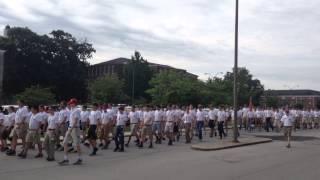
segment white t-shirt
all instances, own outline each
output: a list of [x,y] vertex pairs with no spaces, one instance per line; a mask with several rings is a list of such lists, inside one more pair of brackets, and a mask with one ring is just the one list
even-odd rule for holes
[[40,113],[36,113],[38,114],[32,114],[32,115],[29,122],[29,129],[34,130],[36,130],[40,128],[40,125],[43,121],[42,117]]
[[15,119],[15,114],[16,113],[13,112],[9,113],[7,116],[6,114],[5,120],[3,125],[6,127],[10,127],[14,125]]
[[290,115],[284,115],[281,119],[281,123],[282,121],[283,125],[289,127],[287,126],[292,126],[294,121],[292,116]]
[[91,111],[89,117],[89,124],[92,125],[97,125],[101,119],[101,115],[100,111],[96,110],[97,111]]
[[139,114],[136,112],[131,111],[129,114],[130,124],[137,124],[139,121]]
[[158,110],[157,109],[154,113],[154,118],[155,116],[154,121],[156,122],[160,122],[162,119],[162,112]]
[[106,111],[102,113],[102,124],[107,124],[113,120],[113,115],[110,113]]
[[125,126],[127,119],[127,117],[125,113],[122,113],[122,114],[119,112],[118,111],[116,122],[116,126]]
[[23,119],[24,121],[26,117],[27,119],[28,114],[28,110],[27,107],[24,106],[24,107],[19,108],[16,112],[15,120],[15,124],[17,124],[22,123]]
[[166,118],[168,122],[174,122],[174,115],[173,111],[169,110],[166,112]]
[[67,122],[68,120],[68,111],[65,109],[61,110],[60,110],[59,114],[59,118],[58,119],[59,123]]
[[49,114],[48,119],[48,127],[46,128],[51,129],[56,129],[57,128],[58,120],[58,116]]
[[190,113],[185,113],[183,117],[183,120],[185,124],[192,123],[193,115]]
[[47,123],[48,117],[49,116],[48,113],[44,112],[39,112],[40,115],[42,119],[42,124],[43,124]]
[[87,123],[89,121],[89,117],[90,113],[89,111],[81,111],[81,123]]
[[204,121],[205,119],[205,113],[202,111],[198,110],[196,116],[196,121]]
[[74,108],[70,110],[70,122],[69,127],[78,127],[76,128],[80,127],[81,112],[80,109],[76,108]]
[[219,111],[218,114],[218,121],[221,122],[226,121],[227,115],[226,117],[226,112],[224,111]]
[[144,112],[143,119],[143,121],[145,125],[152,125],[153,120],[152,116],[152,112],[148,111],[150,112]]

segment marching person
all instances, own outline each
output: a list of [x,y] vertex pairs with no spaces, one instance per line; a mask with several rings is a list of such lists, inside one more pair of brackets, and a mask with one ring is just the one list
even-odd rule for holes
[[266,121],[265,125],[265,129],[268,133],[269,131],[269,129],[270,127],[273,132],[274,128],[272,122],[272,117],[273,113],[271,109],[269,108],[265,110],[265,114],[264,114]]
[[152,126],[152,131],[156,138],[156,142],[155,143],[157,144],[161,144],[162,142],[161,124],[162,116],[162,111],[160,110],[158,106],[157,106],[155,111],[154,114],[154,121]]
[[55,146],[54,148],[56,141],[56,131],[58,124],[58,116],[56,116],[54,112],[55,112],[53,107],[49,107],[48,112],[49,110],[48,123],[47,130],[45,134],[43,145],[47,154],[47,161],[54,161],[55,159],[55,155],[54,157],[55,151]]
[[116,148],[115,146],[114,152],[124,152],[124,129],[126,124],[127,118],[126,114],[124,112],[124,107],[121,106],[119,109],[116,120],[116,130],[114,138],[115,144]]
[[81,123],[82,139],[82,143],[87,146],[90,146],[88,145],[90,144],[86,143],[87,137],[87,128],[89,124],[89,117],[90,113],[87,109],[87,107],[85,104],[82,108],[81,115]]
[[61,151],[65,150],[64,149],[62,145],[61,147],[60,140],[61,135],[64,138],[68,127],[67,123],[69,114],[68,110],[66,108],[66,102],[64,101],[63,100],[60,104],[60,110],[58,116],[58,126],[56,130],[56,149]]
[[101,135],[104,142],[104,144],[102,148],[103,149],[108,149],[108,147],[110,143],[110,141],[109,136],[112,129],[113,124],[112,120],[113,122],[113,115],[105,109],[103,113],[102,114],[102,128]]
[[132,106],[132,108],[129,114],[130,126],[130,134],[128,140],[128,142],[124,145],[127,147],[128,147],[131,140],[132,136],[135,136],[136,138],[135,142],[137,143],[135,144],[139,144],[139,137],[138,133],[139,125],[139,115],[137,111],[136,113],[135,106]]
[[80,141],[80,124],[81,112],[77,107],[76,109],[77,103],[77,99],[73,98],[68,102],[68,104],[70,107],[70,121],[68,129],[66,133],[63,141],[64,149],[64,157],[63,161],[59,162],[60,165],[65,165],[69,164],[68,153],[68,145],[69,141],[72,141],[76,146],[78,155],[77,160],[74,164],[73,162],[74,165],[78,165],[82,164],[81,152]]
[[226,137],[226,133],[224,131],[224,124],[226,120],[227,116],[226,118],[226,113],[222,107],[221,107],[218,113],[218,130],[220,138],[221,140],[222,138],[222,134],[225,138]]
[[214,133],[216,137],[217,134],[215,130],[216,119],[217,115],[215,109],[212,107],[211,107],[209,112],[208,114],[209,120],[208,125],[210,129],[209,137],[211,137],[212,139],[213,135]]
[[145,110],[144,114],[143,115],[142,132],[140,140],[140,144],[139,147],[142,148],[146,137],[147,137],[148,135],[150,144],[149,143],[149,148],[153,148],[153,142],[152,125],[153,123],[152,112],[150,112],[150,107],[148,106],[144,108]]
[[183,117],[184,124],[185,130],[185,134],[186,142],[184,143],[188,144],[191,143],[191,135],[192,131],[191,133],[192,122],[193,116],[191,112],[190,113],[190,108],[187,108],[187,109]]
[[1,147],[1,151],[3,151],[6,146],[6,144],[7,143],[3,142],[7,140],[4,140],[2,136],[5,130],[4,121],[5,123],[5,117],[3,113],[3,109],[1,105],[0,108],[0,137]]
[[199,104],[198,109],[196,116],[196,125],[198,134],[198,138],[201,142],[203,138],[202,131],[204,127],[205,115],[203,111],[202,110],[202,106],[200,105]]
[[16,110],[15,120],[15,124],[13,130],[12,130],[10,135],[12,138],[11,145],[11,149],[8,150],[6,154],[10,156],[12,156],[16,155],[16,151],[17,141],[19,137],[22,141],[22,145],[24,149],[25,145],[25,140],[27,132],[27,124],[28,110],[26,106],[24,106],[24,102],[23,100],[19,100],[18,103],[19,107],[17,111]]
[[6,115],[5,120],[3,124],[4,128],[2,134],[0,134],[3,142],[1,150],[1,152],[4,152],[8,150],[9,149],[7,143],[7,141],[11,132],[12,128],[13,129],[15,121],[15,113],[13,105],[8,108],[8,115]]
[[291,143],[290,145],[291,139],[292,127],[294,123],[294,121],[292,115],[290,115],[289,110],[286,110],[285,114],[281,119],[282,124],[284,128],[284,136],[287,137],[287,141],[288,143],[286,147],[289,148],[291,147]]
[[42,116],[39,112],[38,106],[32,106],[31,109],[32,115],[29,122],[29,126],[28,132],[26,138],[26,144],[23,149],[23,150],[18,156],[22,158],[26,158],[28,151],[32,146],[33,144],[37,144],[38,146],[38,153],[35,157],[35,158],[39,158],[43,157],[42,150],[42,145],[40,140],[41,126],[43,124],[43,120]]
[[97,127],[100,126],[101,122],[101,114],[99,110],[98,109],[98,104],[94,102],[92,110],[90,113],[89,118],[89,125],[88,134],[88,138],[93,149],[91,154],[90,155],[90,156],[94,156],[98,150],[96,141],[97,139]]
[[173,133],[174,119],[174,115],[173,111],[172,111],[170,106],[168,106],[166,114],[166,118],[165,131],[167,137],[169,141],[168,140],[168,144],[169,146],[173,145]]

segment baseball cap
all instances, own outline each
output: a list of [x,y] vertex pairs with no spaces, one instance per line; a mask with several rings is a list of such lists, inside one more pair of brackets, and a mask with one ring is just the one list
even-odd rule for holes
[[73,98],[69,100],[68,105],[73,104],[77,104],[78,102],[76,98]]

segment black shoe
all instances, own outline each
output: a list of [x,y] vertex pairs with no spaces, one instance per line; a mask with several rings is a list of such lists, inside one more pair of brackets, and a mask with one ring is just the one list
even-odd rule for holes
[[122,148],[117,152],[124,152],[124,149]]
[[138,143],[139,143],[139,140],[138,139],[133,142]]
[[58,163],[60,165],[68,165],[69,164],[69,160],[64,160]]
[[88,155],[91,156],[95,156],[96,154],[96,152],[94,151],[90,154]]
[[120,149],[118,148],[116,148],[112,151],[116,152]]
[[126,145],[125,143],[125,147],[129,147],[129,146],[128,142]]
[[103,147],[103,143],[101,143],[100,142],[99,147]]
[[23,151],[22,151],[16,156],[20,157],[24,155]]
[[169,140],[168,144],[169,146],[173,145],[172,140]]
[[10,150],[12,149],[8,150],[6,154],[9,156],[15,156],[16,155],[16,151],[14,150]]
[[43,156],[43,154],[40,154],[40,153],[36,155],[35,158],[42,158]]
[[141,148],[143,148],[143,143],[140,143],[138,147]]
[[108,144],[106,144],[101,148],[104,150],[108,149]]
[[148,148],[151,148],[149,149],[153,148],[153,144],[150,144]]
[[82,164],[82,160],[80,159],[77,160],[77,161],[72,164],[75,165],[81,165]]
[[55,159],[53,158],[46,158],[47,161],[52,162],[50,161],[55,161]]
[[21,159],[26,159],[27,155],[25,154],[23,154],[19,156]]

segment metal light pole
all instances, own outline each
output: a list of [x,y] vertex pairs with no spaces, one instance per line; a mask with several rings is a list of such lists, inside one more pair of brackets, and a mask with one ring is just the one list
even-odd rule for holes
[[135,86],[135,62],[133,62],[132,77],[132,105],[134,105],[134,100]]
[[234,62],[234,86],[233,93],[234,99],[233,103],[234,111],[234,116],[233,135],[233,142],[239,142],[238,139],[238,117],[237,119],[238,104],[237,100],[238,98],[237,87],[238,65],[238,18],[239,4],[239,0],[236,0],[235,15],[235,43]]

